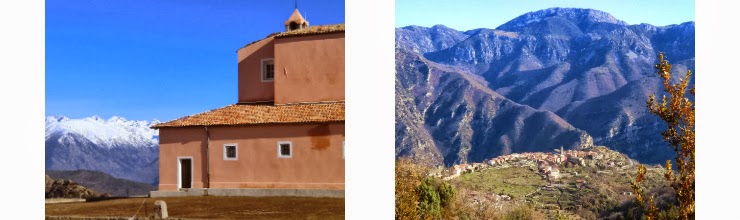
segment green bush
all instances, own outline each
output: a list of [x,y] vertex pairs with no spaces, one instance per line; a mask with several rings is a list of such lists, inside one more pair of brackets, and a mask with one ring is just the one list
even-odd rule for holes
[[396,185],[395,218],[399,220],[412,219],[453,219],[455,214],[454,208],[455,204],[457,191],[453,186],[439,178],[425,175],[429,172],[430,168],[423,165],[419,165],[408,159],[399,159],[396,163]]
[[449,184],[446,182],[441,182],[439,188],[440,203],[441,207],[445,208],[449,208],[452,204],[456,195],[456,191],[453,186]]
[[422,183],[419,187],[419,212],[423,220],[424,219],[440,219],[441,215],[441,203],[439,194],[436,189],[433,179],[429,178],[425,178]]

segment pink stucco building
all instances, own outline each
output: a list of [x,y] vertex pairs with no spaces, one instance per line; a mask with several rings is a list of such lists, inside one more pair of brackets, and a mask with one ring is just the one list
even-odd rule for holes
[[236,103],[228,106],[158,124],[152,127],[160,131],[160,176],[159,191],[182,191],[186,189],[319,189],[344,190],[344,115],[344,24],[311,26],[296,9],[284,24],[286,31],[273,34],[244,46],[237,51],[238,79],[238,99]]

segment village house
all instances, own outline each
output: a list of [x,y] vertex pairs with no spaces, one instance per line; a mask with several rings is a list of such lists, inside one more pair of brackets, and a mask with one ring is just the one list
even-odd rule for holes
[[345,133],[344,70],[344,51],[345,37],[344,24],[311,26],[296,8],[283,24],[274,24],[286,27],[285,31],[274,33],[238,49],[238,101],[234,104],[155,125],[151,128],[159,129],[159,190],[151,193],[163,196],[168,192],[198,192],[209,195],[219,194],[232,195],[242,189],[267,189],[294,192],[304,190],[322,190],[342,193],[345,187],[344,138]]

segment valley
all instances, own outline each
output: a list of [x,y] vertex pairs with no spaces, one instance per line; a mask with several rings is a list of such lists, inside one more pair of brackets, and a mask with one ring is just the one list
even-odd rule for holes
[[[660,136],[667,127],[665,122],[650,112],[646,104],[650,95],[665,96],[662,78],[655,73],[659,54],[664,53],[672,65],[671,83],[675,83],[689,70],[694,70],[694,21],[662,26],[647,24],[629,24],[603,11],[577,8],[550,8],[523,14],[493,29],[456,30],[442,25],[401,27],[396,29],[396,219],[404,219],[408,216],[439,216],[443,219],[640,219],[644,212],[631,185],[638,175],[638,166],[646,166],[646,173],[640,184],[648,196],[654,196],[660,219],[678,215],[676,196],[664,176],[666,160],[674,159],[676,154]],[[694,88],[693,74],[687,87]]]
[[688,70],[694,70],[694,22],[663,26],[655,26],[648,24],[628,24],[605,12],[589,9],[565,8],[551,8],[524,14],[494,29],[483,28],[461,31],[441,25],[429,27],[409,26],[396,29],[396,157],[412,157],[430,164],[450,166],[463,163],[478,162],[497,156],[523,152],[549,151],[563,146],[567,149],[577,149],[594,145],[604,146],[625,154],[642,163],[653,164],[663,163],[674,154],[660,139],[660,132],[665,129],[658,118],[648,113],[645,103],[650,94],[664,95],[660,80],[655,73],[654,65],[659,52],[665,52],[673,65],[673,73],[680,77]]

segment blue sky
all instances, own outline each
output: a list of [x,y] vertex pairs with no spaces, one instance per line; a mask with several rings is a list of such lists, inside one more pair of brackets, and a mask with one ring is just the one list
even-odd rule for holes
[[[271,33],[284,30],[283,22],[289,17],[294,8],[294,0],[259,1],[237,0],[144,0],[138,1],[116,0],[46,0],[45,53],[45,115],[64,115],[71,118],[78,118],[96,115],[107,118],[115,115],[137,120],[169,120],[213,109],[237,102],[237,60],[236,50],[250,42],[261,39]],[[312,25],[344,23],[344,0],[299,1],[299,9]]]
[[516,17],[525,13],[553,7],[570,7],[595,9],[607,12],[619,19],[631,24],[648,23],[659,26],[682,23],[688,21],[694,21],[694,0],[653,0],[649,1],[641,0],[516,0],[512,1],[494,0],[473,0],[461,1],[439,0],[396,0],[396,10],[395,27],[401,27],[411,25],[416,25],[428,27],[438,24],[442,24],[451,28],[463,31],[478,28],[494,28]]

